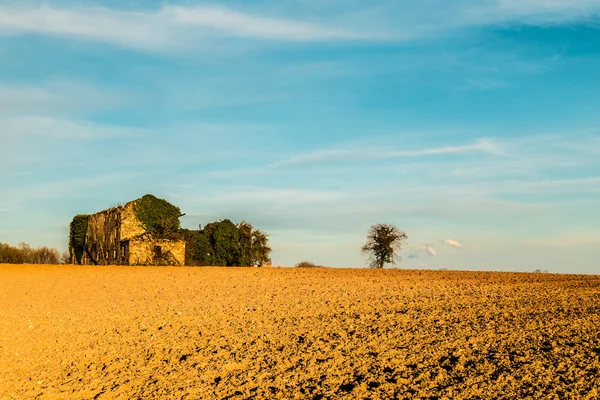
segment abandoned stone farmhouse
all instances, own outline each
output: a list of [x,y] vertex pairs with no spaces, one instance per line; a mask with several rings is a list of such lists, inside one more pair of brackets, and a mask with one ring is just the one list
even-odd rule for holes
[[116,207],[89,215],[77,215],[71,224],[71,231],[69,245],[71,260],[74,264],[89,265],[170,265],[181,266],[185,264],[185,241],[174,233],[179,224],[180,209],[151,195],[147,195],[141,198]]

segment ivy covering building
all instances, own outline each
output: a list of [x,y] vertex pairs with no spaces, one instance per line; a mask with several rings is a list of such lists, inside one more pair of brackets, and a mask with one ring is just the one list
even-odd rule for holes
[[71,260],[74,264],[92,265],[184,265],[186,244],[181,233],[179,218],[183,215],[179,208],[162,199],[157,198],[152,195],[146,195],[141,198],[113,208],[90,215],[76,215],[70,226],[69,248]]

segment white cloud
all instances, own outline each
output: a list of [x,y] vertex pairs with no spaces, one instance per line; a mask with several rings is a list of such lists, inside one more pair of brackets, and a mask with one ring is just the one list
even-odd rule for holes
[[[324,190],[288,187],[271,188],[267,187],[238,187],[220,188],[212,195],[208,196],[204,194],[194,195],[187,189],[185,194],[180,195],[179,200],[181,206],[187,209],[209,209],[215,212],[226,210],[240,210],[245,212],[252,210],[259,215],[265,213],[271,217],[276,216],[280,218],[294,218],[298,212],[306,212],[306,208],[313,210],[318,203],[319,208],[328,208],[333,204],[337,204],[343,201],[345,193],[331,190]],[[290,214],[290,207],[301,207],[305,208],[297,208]],[[179,195],[179,190],[172,194]]]
[[437,253],[432,244],[419,244],[415,245],[411,245],[408,250],[409,252],[408,258],[410,259],[414,259],[419,258],[420,253],[421,254],[427,254],[432,257],[437,255]]
[[246,10],[229,8],[207,3],[193,6],[169,5],[157,9],[128,11],[98,7],[81,7],[63,8],[45,5],[32,8],[24,6],[0,6],[0,35],[41,34],[102,42],[124,47],[155,51],[167,51],[184,48],[198,48],[216,46],[214,39],[224,37],[296,42],[365,40],[404,41],[435,35],[462,28],[509,23],[545,24],[566,22],[597,17],[600,7],[597,0],[492,0],[484,1],[462,0],[452,1],[430,0],[412,4],[389,0],[381,0],[356,6],[340,1],[331,1],[326,6],[312,7],[306,1],[287,4],[269,1],[262,3],[262,8],[245,4]]
[[462,244],[454,240],[450,239],[447,239],[442,242],[450,246],[458,248],[462,248],[463,246]]
[[336,28],[332,26],[277,17],[269,17],[245,13],[219,6],[202,5],[193,7],[167,6],[151,11],[123,11],[99,7],[85,8],[57,8],[42,6],[31,9],[12,7],[0,7],[0,34],[12,35],[33,33],[90,40],[122,46],[148,50],[169,50],[179,47],[200,47],[214,37],[237,37],[283,41],[325,41],[367,39],[367,35]]
[[475,152],[497,153],[498,149],[491,139],[479,139],[470,144],[454,146],[436,147],[413,150],[376,149],[334,149],[319,151],[298,156],[291,157],[285,160],[271,164],[271,167],[276,167],[288,165],[297,165],[357,159],[375,159],[408,158],[415,157],[432,156],[448,154],[457,154]]
[[174,22],[201,28],[206,28],[225,35],[290,41],[306,41],[338,39],[363,39],[362,35],[337,29],[324,25],[319,25],[283,18],[271,18],[248,14],[221,7],[198,6],[193,8],[177,6],[179,7],[167,7],[162,10],[162,14],[171,16]]
[[1,202],[0,203],[0,212],[4,212],[13,211],[16,207],[16,205],[10,203],[5,201]]
[[135,173],[110,173],[110,174],[90,176],[83,178],[49,181],[30,184],[26,184],[10,189],[5,192],[5,197],[9,200],[5,203],[5,207],[13,207],[25,201],[30,201],[33,199],[41,199],[64,198],[82,191],[87,191],[106,187],[110,187],[116,184],[130,181],[141,176],[141,174]]
[[480,22],[493,23],[499,23],[520,20],[531,24],[538,23],[558,23],[583,18],[588,18],[593,15],[597,16],[600,9],[600,3],[596,0],[495,0],[491,1],[480,2],[465,9],[467,21],[474,23]]
[[[90,122],[37,116],[33,115],[0,118],[0,169],[5,168],[4,178],[11,170],[12,174],[26,171],[27,166],[37,168],[42,167],[52,169],[65,165],[76,166],[83,169],[96,167],[98,162],[105,163],[112,161],[111,168],[131,162],[143,163],[146,155],[144,141],[139,141],[135,152],[117,162],[116,158],[124,152],[125,146],[130,145],[133,140],[149,136],[153,133],[140,128],[114,125],[106,125]],[[99,151],[98,144],[107,145],[109,139],[120,145],[110,151]],[[158,159],[154,157],[149,160]]]
[[22,138],[25,136],[35,136],[69,140],[74,139],[85,140],[118,137],[140,136],[145,133],[144,129],[114,126],[98,125],[88,122],[77,122],[69,120],[51,118],[34,116],[24,116],[22,117],[13,117],[0,120],[0,137],[9,140],[16,137]]
[[131,101],[131,96],[123,91],[108,89],[79,82],[59,81],[37,83],[36,85],[28,85],[0,84],[0,116],[29,114],[42,115],[71,114],[78,112],[93,111],[100,109],[115,108]]
[[534,247],[547,247],[572,248],[590,246],[596,246],[600,245],[600,231],[586,230],[578,229],[580,230],[572,230],[567,234],[546,237],[542,237],[525,241],[524,244]]

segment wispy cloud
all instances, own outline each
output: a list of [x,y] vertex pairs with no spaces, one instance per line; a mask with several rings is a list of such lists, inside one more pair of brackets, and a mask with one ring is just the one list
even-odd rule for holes
[[0,202],[0,213],[2,212],[6,212],[11,211],[17,208],[16,205],[8,202],[2,201],[4,202]]
[[144,129],[114,126],[98,125],[88,122],[77,122],[70,120],[58,119],[34,116],[24,116],[22,117],[13,117],[0,120],[0,138],[10,139],[15,137],[34,136],[70,140],[84,140],[99,139],[117,137],[127,137],[144,135]]
[[171,195],[177,198],[180,205],[186,209],[196,210],[209,209],[213,211],[226,210],[253,210],[257,213],[264,214],[282,219],[294,217],[294,213],[290,213],[290,207],[304,207],[304,209],[325,208],[343,201],[346,193],[329,190],[323,190],[292,187],[279,187],[275,188],[251,186],[238,186],[229,188],[221,188],[212,195],[192,195],[189,189],[184,192],[177,190],[172,191]]
[[589,246],[593,245],[595,246],[600,245],[600,231],[596,230],[576,230],[565,234],[547,237],[542,237],[525,241],[524,244],[536,247],[565,247],[567,248],[572,247]]
[[370,39],[370,35],[326,25],[279,17],[269,17],[257,14],[246,13],[220,6],[210,5],[201,5],[193,7],[173,6],[165,6],[159,9],[150,11],[124,11],[99,7],[85,8],[62,8],[42,6],[31,9],[20,7],[0,7],[0,34],[12,35],[33,33],[90,40],[127,47],[149,50],[170,50],[176,47],[200,47],[214,37],[224,37],[262,39],[278,41],[328,41]]
[[170,17],[175,23],[213,30],[224,35],[232,36],[258,38],[288,41],[306,41],[346,39],[365,39],[369,36],[324,25],[319,25],[286,18],[277,18],[248,14],[222,7],[208,6],[199,6],[192,8],[177,6],[179,7],[166,7],[161,10],[162,14]]
[[518,20],[531,24],[540,23],[557,23],[569,21],[576,19],[586,19],[597,15],[600,10],[600,5],[597,0],[493,0],[495,1],[478,2],[465,8],[465,17],[467,21],[477,22],[496,23],[508,22]]
[[357,159],[380,159],[403,158],[452,154],[476,152],[498,153],[498,148],[491,139],[479,139],[472,143],[464,145],[426,148],[415,150],[397,150],[386,148],[358,149],[334,149],[319,151],[298,156],[291,157],[285,160],[272,164],[271,166],[279,166],[309,164]]
[[412,259],[416,259],[420,257],[420,254],[426,254],[432,257],[434,257],[437,255],[437,251],[434,249],[432,244],[419,244],[415,245],[409,246],[408,252],[409,251],[407,258]]
[[92,85],[80,82],[63,81],[40,82],[36,84],[12,84],[0,83],[0,116],[29,114],[40,115],[54,115],[71,114],[119,107],[132,101],[132,96],[124,91],[112,89],[102,86]]
[[[169,5],[157,9],[129,11],[99,7],[73,7],[69,8],[45,5],[32,8],[24,6],[0,6],[0,35],[40,34],[94,41],[130,48],[154,51],[169,51],[173,49],[211,47],[215,38],[238,38],[285,42],[323,42],[365,40],[405,41],[440,34],[449,30],[514,22],[534,24],[555,23],[597,17],[600,10],[597,0],[493,0],[482,2],[467,0],[453,1],[430,0],[417,5],[388,0],[380,0],[358,7],[351,12],[341,7],[345,2],[333,1],[325,7],[313,8],[306,1],[284,6],[270,2],[262,3],[265,8],[235,9],[207,3],[193,6]],[[280,10],[279,15],[264,10]]]
[[33,199],[44,199],[61,198],[86,190],[99,189],[112,186],[116,184],[130,181],[142,175],[138,173],[109,173],[109,174],[90,176],[83,178],[68,179],[21,185],[5,192],[5,198],[8,200],[4,203],[6,207],[14,206]]

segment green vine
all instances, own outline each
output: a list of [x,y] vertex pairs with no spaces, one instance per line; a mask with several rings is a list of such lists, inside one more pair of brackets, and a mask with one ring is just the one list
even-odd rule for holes
[[70,225],[70,239],[69,244],[71,251],[71,255],[75,257],[77,264],[81,264],[82,257],[84,253],[85,241],[88,225],[89,215],[79,214],[74,217]]
[[160,199],[152,195],[148,194],[134,202],[134,212],[137,218],[140,222],[143,228],[157,238],[167,238],[172,239],[181,238],[181,228],[179,219],[182,215],[180,208],[175,206],[163,199]]

